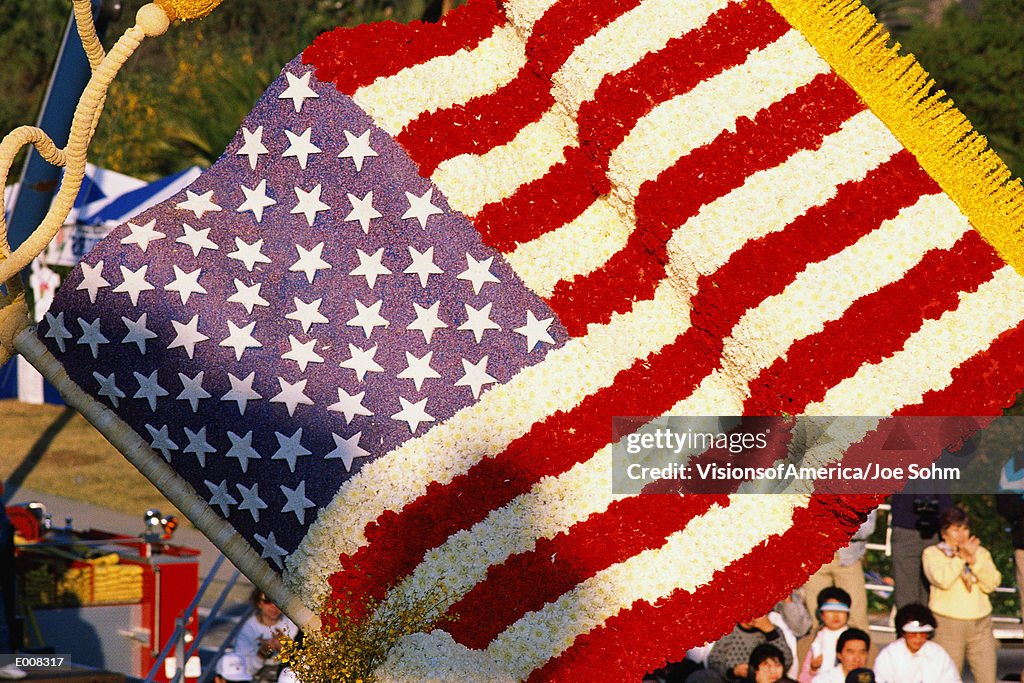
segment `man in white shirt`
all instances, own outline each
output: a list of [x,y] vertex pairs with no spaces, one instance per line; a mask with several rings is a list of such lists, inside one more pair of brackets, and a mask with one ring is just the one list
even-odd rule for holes
[[961,683],[961,678],[953,661],[945,649],[930,640],[936,626],[936,621],[930,610],[923,605],[912,603],[906,605],[897,612],[895,622],[899,638],[880,652],[875,663],[875,672],[878,683]]
[[836,655],[839,666],[819,673],[812,678],[812,683],[845,683],[848,674],[855,670],[866,666],[870,644],[870,636],[860,629],[852,628],[843,632],[838,639],[836,647]]

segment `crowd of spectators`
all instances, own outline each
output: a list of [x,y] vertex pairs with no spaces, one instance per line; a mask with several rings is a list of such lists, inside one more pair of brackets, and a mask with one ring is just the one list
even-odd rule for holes
[[[972,533],[969,515],[947,495],[922,494],[911,491],[892,497],[892,576],[895,640],[879,651],[871,645],[863,564],[866,542],[876,527],[875,513],[870,514],[850,543],[809,579],[805,586],[778,604],[769,614],[736,625],[732,631],[711,645],[689,651],[685,660],[649,674],[645,681],[663,683],[777,683],[959,683],[966,664],[975,683],[997,683],[996,639],[993,634],[990,596],[1003,579],[983,541]],[[998,508],[1011,527],[1016,554],[1018,585],[1024,605],[1024,495],[997,495]]]

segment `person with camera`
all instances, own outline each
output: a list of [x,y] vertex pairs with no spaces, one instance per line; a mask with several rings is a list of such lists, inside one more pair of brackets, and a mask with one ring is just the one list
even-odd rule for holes
[[925,549],[938,543],[939,517],[954,504],[949,493],[914,493],[913,488],[918,481],[911,481],[902,493],[891,496],[892,534],[891,542],[892,552],[892,570],[894,582],[894,603],[897,610],[909,604],[928,604],[930,587],[922,567],[922,555]]

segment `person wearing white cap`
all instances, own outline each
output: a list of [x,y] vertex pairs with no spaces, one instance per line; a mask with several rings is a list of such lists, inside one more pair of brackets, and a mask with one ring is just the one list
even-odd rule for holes
[[249,670],[248,663],[244,657],[234,652],[227,652],[217,661],[215,679],[216,683],[246,683],[252,680]]
[[922,604],[912,603],[900,608],[895,617],[898,639],[882,650],[877,657],[874,668],[877,683],[961,683],[961,678],[952,659],[943,647],[929,640],[936,629],[936,621],[930,610]]

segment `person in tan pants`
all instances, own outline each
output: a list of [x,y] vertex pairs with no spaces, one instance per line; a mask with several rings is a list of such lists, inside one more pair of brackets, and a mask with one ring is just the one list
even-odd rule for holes
[[931,585],[929,605],[938,623],[934,641],[946,649],[959,670],[966,658],[976,683],[996,683],[996,642],[992,632],[990,593],[1000,585],[1001,577],[988,550],[982,547],[978,538],[971,535],[968,515],[962,508],[954,507],[946,511],[940,519],[941,542],[926,549],[922,556],[923,569]]

